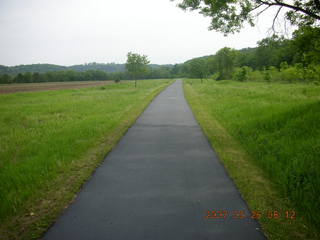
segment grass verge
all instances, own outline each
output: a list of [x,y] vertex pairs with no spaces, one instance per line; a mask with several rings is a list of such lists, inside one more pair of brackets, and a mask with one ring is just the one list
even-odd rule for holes
[[168,80],[141,80],[136,90],[131,82],[84,89],[47,92],[10,94],[0,96],[0,134],[1,138],[0,157],[0,222],[0,232],[1,240],[14,239],[38,239],[73,200],[84,182],[88,179],[99,164],[155,96],[168,86],[172,81]]
[[[292,176],[308,171],[310,175],[314,177],[313,171],[317,174],[313,180],[315,183],[319,178],[318,152],[314,151],[317,146],[317,139],[319,139],[319,131],[314,127],[318,124],[319,106],[319,87],[301,84],[277,84],[255,83],[241,83],[229,81],[214,82],[210,81],[203,84],[196,80],[185,80],[184,87],[186,97],[196,117],[229,173],[252,211],[258,211],[263,214],[259,220],[265,233],[269,239],[319,239],[319,233],[316,228],[317,222],[315,221],[318,201],[314,200],[319,197],[316,189],[305,189],[302,181],[300,187]],[[298,192],[304,201],[302,205],[294,194]],[[282,215],[278,218],[267,214],[275,211]],[[295,193],[287,192],[293,185],[297,188]],[[296,219],[290,219],[291,211],[296,211]],[[289,211],[289,218],[286,217],[285,211]],[[283,179],[292,179],[286,183]],[[309,164],[314,165],[312,170]]]

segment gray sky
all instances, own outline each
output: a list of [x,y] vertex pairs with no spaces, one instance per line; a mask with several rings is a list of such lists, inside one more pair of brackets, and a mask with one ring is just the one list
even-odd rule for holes
[[267,36],[267,31],[270,27],[270,15],[265,15],[259,19],[258,27],[253,28],[247,27],[238,34],[225,37],[220,33],[208,31],[210,19],[202,16],[195,12],[185,12],[176,7],[177,2],[167,0],[53,0],[0,0],[0,27],[1,31],[0,44],[0,65],[11,65],[41,63],[48,63],[64,65],[69,65],[93,62],[111,62],[122,63],[126,61],[126,54],[130,51],[147,55],[152,63],[162,64],[169,63],[180,63],[195,57],[213,54],[222,47],[232,47],[237,49],[256,46],[256,42]]

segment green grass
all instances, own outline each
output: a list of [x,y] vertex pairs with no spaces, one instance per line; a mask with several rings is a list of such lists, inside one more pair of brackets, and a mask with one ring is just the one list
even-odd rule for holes
[[319,235],[315,229],[320,227],[318,212],[320,208],[320,117],[320,86],[297,84],[265,83],[248,82],[244,83],[229,81],[208,81],[203,84],[198,80],[185,80],[185,86],[186,96],[197,118],[214,147],[252,210],[268,211],[276,210],[283,213],[287,210],[295,210],[297,214],[297,219],[290,221],[284,218],[278,219],[261,218],[260,221],[264,230],[270,239],[317,239]]
[[81,89],[9,94],[0,96],[0,218],[0,233],[1,239],[29,239],[38,237],[54,220],[65,206],[72,200],[84,181],[88,178],[105,156],[156,94],[169,84],[171,80],[145,80],[138,82],[138,87],[134,89],[134,82],[129,82],[98,87]]

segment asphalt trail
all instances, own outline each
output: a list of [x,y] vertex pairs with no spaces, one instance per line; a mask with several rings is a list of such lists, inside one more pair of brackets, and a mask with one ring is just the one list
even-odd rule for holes
[[[187,240],[214,239],[239,240],[243,239],[254,240],[265,239],[264,235],[260,232],[258,223],[250,218],[240,219],[234,219],[235,214],[244,211],[246,215],[250,215],[248,208],[232,181],[227,174],[197,123],[184,97],[182,86],[182,82],[178,80],[159,95],[154,100],[107,157],[92,177],[85,185],[74,202],[62,215],[43,237],[48,240],[61,240],[65,239],[76,240],[100,240],[104,239],[117,240]],[[228,217],[219,219],[206,219],[207,210],[227,211]]]

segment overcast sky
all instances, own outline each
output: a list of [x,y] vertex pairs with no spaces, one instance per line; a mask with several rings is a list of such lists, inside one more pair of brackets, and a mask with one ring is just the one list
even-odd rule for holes
[[0,27],[1,31],[0,44],[0,65],[13,65],[39,63],[49,63],[63,65],[69,65],[93,62],[108,62],[125,63],[126,55],[129,51],[147,55],[152,63],[162,64],[171,63],[180,63],[195,57],[213,54],[221,48],[226,46],[238,49],[246,47],[255,47],[257,41],[267,36],[267,31],[270,27],[270,15],[259,18],[258,27],[252,28],[247,26],[241,33],[224,37],[223,34],[207,30],[210,20],[195,12],[185,12],[176,7],[177,2],[167,0],[53,0],[0,0]]

